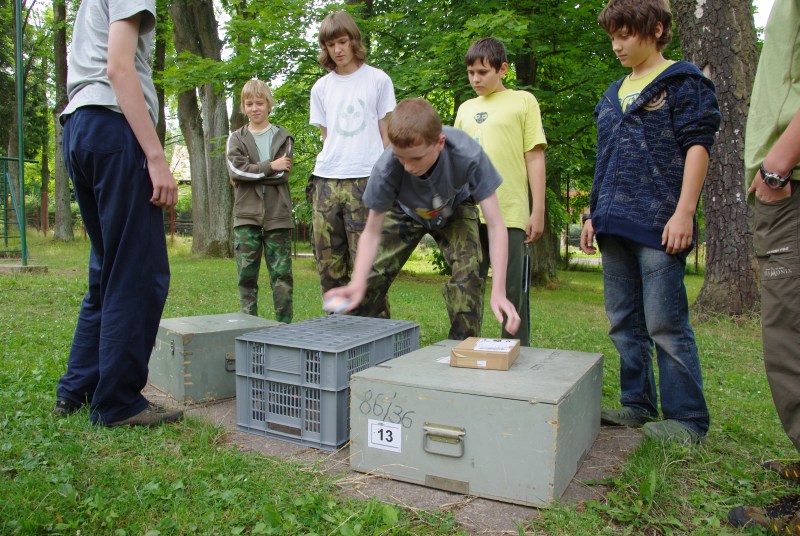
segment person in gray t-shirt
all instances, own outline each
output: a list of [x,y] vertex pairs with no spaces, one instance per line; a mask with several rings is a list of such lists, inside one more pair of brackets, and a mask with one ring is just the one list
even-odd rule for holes
[[70,55],[67,85],[70,101],[59,119],[64,126],[62,149],[91,247],[88,272],[88,289],[81,307],[66,369],[57,386],[54,415],[65,416],[88,406],[91,422],[109,426],[153,426],[179,419],[183,414],[150,403],[141,393],[147,381],[149,361],[169,287],[170,274],[163,223],[163,209],[173,207],[177,201],[177,187],[154,127],[159,113],[149,65],[156,21],[155,0],[83,0],[77,12]]
[[489,232],[492,272],[491,308],[499,322],[505,321],[506,330],[513,335],[519,327],[520,317],[505,295],[507,236],[495,193],[502,180],[478,143],[459,130],[443,126],[434,108],[425,99],[408,99],[398,104],[387,125],[390,144],[373,167],[363,198],[370,210],[365,229],[359,241],[352,279],[347,286],[333,289],[325,294],[326,302],[346,300],[337,310],[368,316],[382,316],[385,296],[392,282],[424,235],[429,234],[436,240],[453,274],[443,291],[451,323],[449,338],[459,340],[480,334],[483,306],[483,283],[478,270],[482,256],[478,232],[478,203],[486,219]]

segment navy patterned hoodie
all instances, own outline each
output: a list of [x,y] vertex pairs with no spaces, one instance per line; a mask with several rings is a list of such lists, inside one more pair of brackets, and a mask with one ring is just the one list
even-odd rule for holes
[[614,81],[595,107],[597,126],[597,160],[590,198],[590,206],[593,229],[597,235],[607,234],[619,236],[662,251],[661,238],[665,225],[675,212],[681,191],[686,153],[691,146],[700,145],[711,151],[721,120],[714,84],[693,64],[681,60],[670,66],[645,88],[624,114],[618,99],[618,91],[623,79]]

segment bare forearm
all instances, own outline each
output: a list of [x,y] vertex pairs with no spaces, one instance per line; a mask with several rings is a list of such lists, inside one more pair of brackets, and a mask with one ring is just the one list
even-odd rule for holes
[[675,213],[684,216],[693,218],[697,207],[700,194],[702,190],[708,167],[709,155],[705,148],[699,145],[694,145],[688,150],[685,162],[683,179],[680,197],[676,209]]
[[788,174],[800,161],[800,109],[795,115],[792,120],[776,142],[766,155],[763,164],[766,170],[784,176]]

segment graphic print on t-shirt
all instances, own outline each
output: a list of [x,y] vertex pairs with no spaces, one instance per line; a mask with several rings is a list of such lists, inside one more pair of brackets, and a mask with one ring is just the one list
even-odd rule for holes
[[348,104],[336,118],[335,128],[337,133],[347,137],[352,137],[357,135],[366,128],[366,120],[367,116],[366,103],[361,99],[356,99]]

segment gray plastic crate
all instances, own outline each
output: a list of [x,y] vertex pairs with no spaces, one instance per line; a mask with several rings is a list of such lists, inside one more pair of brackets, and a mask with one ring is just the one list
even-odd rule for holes
[[419,348],[419,325],[412,322],[339,315],[332,315],[252,332],[236,338],[236,375],[337,391],[347,388],[352,374]]
[[327,450],[335,450],[349,440],[349,380],[351,375],[419,348],[419,325],[413,322],[339,315],[330,315],[249,333],[236,338],[236,370],[237,426],[238,430],[265,435]]
[[[253,378],[237,377],[237,428],[241,431],[250,432],[326,450],[336,450],[349,440],[349,388],[337,391],[331,391]],[[246,390],[247,396],[239,396],[242,389]]]

